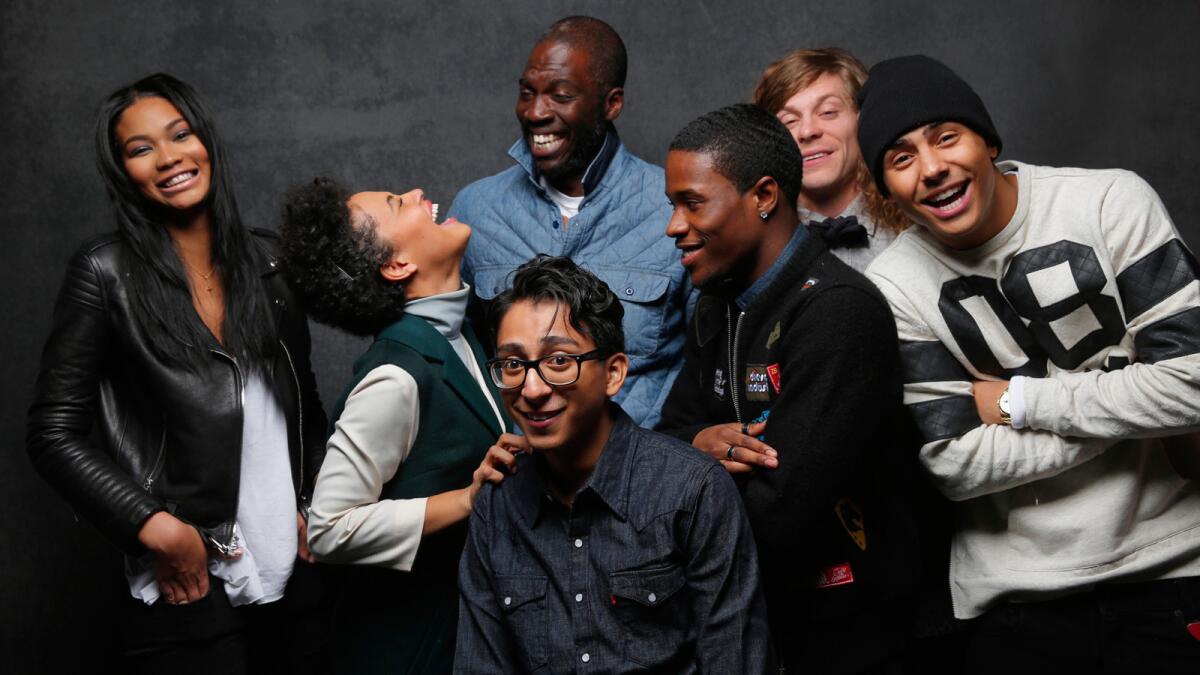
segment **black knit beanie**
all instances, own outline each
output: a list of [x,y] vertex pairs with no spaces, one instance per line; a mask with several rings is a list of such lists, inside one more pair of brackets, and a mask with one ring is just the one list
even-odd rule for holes
[[860,110],[858,136],[862,154],[882,195],[889,195],[883,181],[882,162],[886,150],[901,136],[918,127],[935,122],[952,121],[961,123],[972,129],[998,150],[1002,147],[1002,142],[982,101],[971,87],[946,65],[925,55],[912,55],[881,61],[870,69],[868,78],[857,97]]

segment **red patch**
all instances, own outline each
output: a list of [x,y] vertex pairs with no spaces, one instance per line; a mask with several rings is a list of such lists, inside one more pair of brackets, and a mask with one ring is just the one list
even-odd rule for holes
[[778,363],[767,365],[767,372],[770,383],[776,394],[779,394],[781,389],[780,368]]
[[612,606],[616,606],[617,604],[617,600],[615,594],[610,594],[610,599]]
[[849,563],[831,566],[823,569],[818,572],[816,588],[826,588],[844,585],[852,583],[854,580],[853,572]]
[[1197,622],[1192,622],[1187,625],[1187,629],[1191,636],[1197,640],[1200,640],[1200,621],[1195,621]]

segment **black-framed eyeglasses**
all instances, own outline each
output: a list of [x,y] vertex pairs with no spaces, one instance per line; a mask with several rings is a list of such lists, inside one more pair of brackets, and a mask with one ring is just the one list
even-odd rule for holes
[[499,389],[506,390],[519,388],[523,385],[530,369],[536,369],[541,379],[550,386],[566,386],[574,383],[579,379],[582,361],[601,359],[605,354],[600,350],[594,350],[583,354],[556,354],[533,360],[527,360],[510,357],[490,359],[487,363],[487,368],[493,382]]

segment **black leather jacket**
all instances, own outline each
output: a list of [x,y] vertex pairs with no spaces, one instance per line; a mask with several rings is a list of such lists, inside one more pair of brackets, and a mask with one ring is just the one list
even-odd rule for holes
[[[195,372],[161,362],[146,345],[151,338],[140,329],[126,281],[130,251],[115,232],[89,241],[72,257],[54,312],[52,329],[43,352],[34,401],[28,415],[27,448],[37,470],[66,497],[73,507],[119,547],[134,555],[144,551],[136,535],[152,513],[165,509],[199,529],[207,543],[219,549],[230,544],[237,511],[242,441],[243,370],[214,340],[207,360]],[[270,301],[279,348],[263,374],[286,417],[292,472],[298,506],[310,489],[324,454],[325,422],[309,360],[310,343],[306,317],[286,286],[277,261],[277,236],[268,231],[254,230],[255,257],[262,269],[262,286]]]

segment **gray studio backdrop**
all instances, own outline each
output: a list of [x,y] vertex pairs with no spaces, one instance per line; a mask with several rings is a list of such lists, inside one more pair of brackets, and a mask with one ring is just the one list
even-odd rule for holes
[[[518,137],[513,111],[518,73],[535,38],[553,20],[574,13],[591,13],[612,23],[628,43],[630,70],[620,133],[635,154],[661,164],[673,133],[699,113],[747,98],[762,66],[793,47],[837,45],[851,49],[867,62],[918,51],[943,59],[977,87],[1005,141],[1004,156],[1042,164],[1132,168],[1158,189],[1189,245],[1199,245],[1200,136],[1197,132],[1200,2],[973,1],[947,2],[812,0],[804,2],[489,2],[377,0],[338,3],[281,1],[180,3],[3,0],[0,4],[0,166],[0,241],[3,331],[0,436],[8,440],[0,460],[0,609],[0,670],[10,673],[63,670],[107,663],[115,630],[111,606],[124,593],[117,554],[33,473],[23,449],[24,419],[54,298],[69,254],[85,237],[113,228],[94,162],[90,137],[96,105],[111,89],[161,69],[190,82],[211,101],[229,148],[241,205],[251,224],[275,228],[280,196],[291,183],[328,171],[359,187],[405,190],[418,185],[447,209],[456,191],[470,181],[510,166],[504,150]],[[333,401],[362,342],[315,326],[313,355],[323,399]]]

